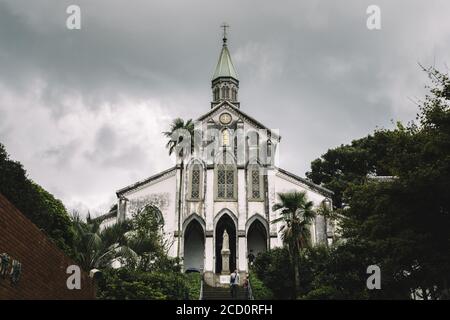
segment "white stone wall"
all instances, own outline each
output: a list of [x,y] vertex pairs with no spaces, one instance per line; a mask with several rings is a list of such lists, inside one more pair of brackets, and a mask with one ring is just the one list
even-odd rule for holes
[[[282,193],[295,191],[300,192],[306,192],[308,200],[313,202],[316,209],[326,197],[316,191],[312,190],[306,185],[298,181],[296,181],[292,178],[282,173],[278,172],[274,175],[275,186],[275,190],[274,201],[277,202],[278,200],[277,194]],[[312,245],[317,244],[318,240],[316,236],[316,223],[313,223],[310,230],[312,238]],[[281,235],[279,233],[278,236],[277,244],[281,246],[282,242],[280,237]],[[279,230],[281,227],[281,223],[278,223],[275,230]],[[279,216],[272,212],[271,216],[275,218]],[[315,220],[318,220],[317,216]]]
[[177,184],[176,170],[167,175],[138,189],[125,193],[124,195],[128,200],[126,210],[126,217],[130,218],[133,213],[137,208],[137,205],[133,205],[133,203],[139,204],[139,206],[145,205],[147,202],[152,203],[154,202],[162,204],[157,206],[161,211],[164,221],[164,227],[163,229],[166,239],[170,243],[169,252],[170,256],[176,256],[177,252],[177,243],[174,237],[174,231],[177,230],[177,217],[175,213],[177,205],[176,200],[176,182]]

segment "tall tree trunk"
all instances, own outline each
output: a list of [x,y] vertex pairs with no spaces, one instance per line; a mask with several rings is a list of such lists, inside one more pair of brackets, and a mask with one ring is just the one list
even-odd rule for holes
[[294,288],[293,297],[291,298],[296,299],[297,297],[297,292],[300,288],[299,279],[299,264],[298,266],[299,258],[299,254],[298,247],[295,243],[295,240],[294,242],[291,246],[291,255],[293,268],[294,278]]
[[181,161],[180,177],[180,181],[178,193],[178,240],[177,253],[177,257],[180,258],[180,254],[181,236],[181,206],[182,202],[181,198],[182,194],[183,176],[184,164],[184,160]]

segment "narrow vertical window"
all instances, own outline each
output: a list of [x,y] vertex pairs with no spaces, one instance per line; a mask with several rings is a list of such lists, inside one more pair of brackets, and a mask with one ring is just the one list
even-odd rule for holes
[[257,168],[253,168],[251,171],[251,175],[252,197],[254,199],[260,199],[261,195],[260,187],[260,174],[258,169]]
[[237,91],[234,87],[232,90],[232,99],[233,101],[237,101]]
[[223,146],[229,146],[230,144],[230,135],[229,131],[225,129],[225,130],[222,131],[222,142]]
[[200,197],[200,168],[198,165],[194,165],[194,166],[192,170],[191,183],[192,183],[191,188],[191,198],[194,199],[199,199]]

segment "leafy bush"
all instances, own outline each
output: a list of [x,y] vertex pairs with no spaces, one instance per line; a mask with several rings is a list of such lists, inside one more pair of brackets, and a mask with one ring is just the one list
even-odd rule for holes
[[277,248],[258,255],[254,264],[254,271],[259,279],[263,282],[265,286],[271,290],[275,299],[290,299],[297,296],[294,290],[293,273],[294,271],[289,256],[288,250],[284,248]]
[[97,297],[100,299],[125,300],[177,300],[188,299],[190,294],[188,284],[184,274],[172,272],[165,273],[159,272],[149,272],[133,271],[124,269],[111,269],[105,270],[103,277],[98,283]]
[[274,298],[272,291],[258,278],[254,272],[251,272],[249,278],[251,286],[253,297],[256,300],[270,300]]
[[185,274],[185,276],[187,284],[189,291],[189,300],[198,300],[200,296],[201,280],[201,274],[199,273],[188,273],[190,274]]

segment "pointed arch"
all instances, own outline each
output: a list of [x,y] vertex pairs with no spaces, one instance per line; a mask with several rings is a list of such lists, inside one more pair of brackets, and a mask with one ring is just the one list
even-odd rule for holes
[[163,227],[165,222],[164,219],[163,215],[160,209],[156,206],[152,204],[148,204],[144,206],[139,210],[139,213],[141,213],[145,211],[151,213],[155,216],[157,221],[161,228]]
[[214,221],[214,238],[215,248],[214,252],[215,256],[215,273],[222,273],[222,257],[221,252],[223,245],[223,235],[225,230],[227,231],[229,238],[229,248],[230,252],[229,261],[229,271],[236,269],[237,265],[237,254],[238,250],[237,231],[237,218],[231,211],[227,209],[223,209],[215,216]]
[[183,225],[183,232],[185,231],[188,224],[195,220],[202,226],[203,231],[205,231],[206,227],[206,225],[205,221],[201,216],[196,213],[192,213],[184,220]]
[[187,177],[188,184],[187,189],[187,198],[190,200],[202,200],[204,195],[203,196],[204,176],[205,166],[204,162],[196,158],[191,160],[188,164]]
[[254,259],[259,254],[264,252],[268,250],[269,245],[268,241],[269,237],[269,228],[267,220],[263,218],[260,214],[254,214],[246,223],[247,249],[247,256],[249,260],[249,263],[252,263]]
[[204,268],[205,248],[205,224],[203,219],[198,215],[194,213],[189,216],[183,223],[183,268],[185,272],[188,269],[194,269],[200,271]]

